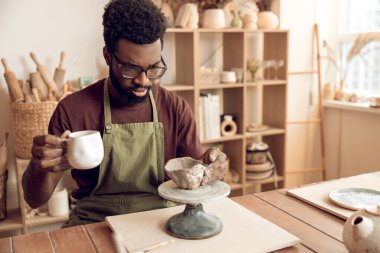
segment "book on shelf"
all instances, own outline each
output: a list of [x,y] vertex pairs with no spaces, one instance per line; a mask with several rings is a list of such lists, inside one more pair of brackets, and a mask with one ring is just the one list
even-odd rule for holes
[[200,118],[200,134],[201,140],[215,139],[221,137],[220,126],[220,99],[219,95],[207,94],[201,94],[200,101],[200,114],[199,112]]

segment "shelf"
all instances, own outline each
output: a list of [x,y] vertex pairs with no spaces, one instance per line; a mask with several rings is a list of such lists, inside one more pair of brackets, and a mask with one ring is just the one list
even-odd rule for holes
[[[258,185],[273,183],[275,182],[274,176],[272,176],[265,179],[257,180],[252,180],[246,179],[245,187],[250,187]],[[284,181],[284,177],[282,176],[277,176],[277,182],[281,182]]]
[[285,80],[278,79],[274,79],[272,80],[265,80],[253,82],[249,82],[247,83],[247,87],[251,87],[258,86],[262,85],[262,86],[279,85],[286,85],[287,81]]
[[196,31],[196,29],[184,28],[168,28],[166,31],[166,33],[194,33],[192,32]]
[[194,90],[194,86],[188,85],[183,85],[177,84],[179,85],[162,85],[160,86],[170,91],[190,91]]
[[230,185],[231,191],[239,190],[243,189],[243,184],[237,183],[228,183],[229,187]]
[[229,136],[223,136],[220,138],[214,139],[202,140],[201,143],[202,144],[214,143],[219,142],[223,142],[236,140],[240,140],[244,138],[244,136],[240,134],[235,134],[237,135]]
[[27,227],[30,227],[42,225],[54,223],[63,222],[67,221],[69,217],[68,215],[54,217],[52,216],[38,216],[38,215],[26,220]]
[[269,129],[261,131],[253,132],[246,132],[245,135],[247,138],[259,136],[265,136],[278,135],[285,134],[285,129],[275,128],[269,128]]
[[217,89],[234,88],[240,88],[244,87],[244,84],[242,83],[222,83],[218,84],[200,84],[199,88],[201,89],[199,90],[212,89]]
[[217,29],[205,28],[189,29],[191,28],[168,28],[165,33],[191,33],[195,32],[206,33],[241,33],[245,32],[252,33],[287,33],[288,31],[289,30],[283,29],[252,29],[232,28],[221,28]]
[[0,232],[10,231],[15,230],[22,229],[23,227],[23,226],[18,209],[14,209],[12,210],[8,210],[6,219],[2,221],[0,221]]

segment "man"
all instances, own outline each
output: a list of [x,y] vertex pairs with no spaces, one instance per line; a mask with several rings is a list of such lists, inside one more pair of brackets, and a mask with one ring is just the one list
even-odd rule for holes
[[[165,30],[165,19],[159,10],[148,0],[112,0],[105,8],[103,19],[105,47],[103,49],[104,58],[109,68],[109,78],[98,82],[83,90],[69,96],[60,102],[51,119],[49,127],[49,135],[35,137],[32,149],[32,159],[23,176],[23,185],[26,202],[35,209],[45,203],[50,197],[65,170],[72,169],[71,173],[78,186],[71,194],[78,201],[65,226],[103,221],[106,216],[169,207],[171,203],[159,197],[156,189],[164,180],[164,163],[173,158],[187,156],[200,159],[209,165],[204,177],[205,182],[219,180],[224,176],[226,155],[215,148],[203,152],[197,136],[194,117],[188,104],[181,98],[153,83],[165,73],[167,67],[161,55]],[[103,142],[105,149],[105,156],[100,166],[89,170],[80,170],[70,167],[66,159],[65,140],[69,132],[84,130],[97,130],[103,133]]]

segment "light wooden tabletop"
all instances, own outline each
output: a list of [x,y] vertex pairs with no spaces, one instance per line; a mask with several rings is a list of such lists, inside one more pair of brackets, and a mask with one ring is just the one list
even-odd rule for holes
[[[250,195],[231,198],[235,201],[253,212],[274,223],[301,239],[301,244],[278,251],[276,252],[347,252],[342,242],[342,233],[344,220],[330,214],[292,197],[285,194],[285,190],[276,190]],[[111,236],[111,231],[105,222],[94,224],[74,227],[52,231],[4,238],[0,239],[0,251],[6,253],[17,252],[39,253],[43,252],[50,253],[59,253],[63,252],[76,253],[116,252]]]

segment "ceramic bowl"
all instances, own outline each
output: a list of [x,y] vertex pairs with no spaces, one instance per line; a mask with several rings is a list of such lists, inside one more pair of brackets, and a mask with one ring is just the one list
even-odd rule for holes
[[200,186],[206,167],[201,161],[193,159],[189,157],[184,157],[182,158],[178,158],[169,160],[165,166],[165,170],[167,174],[179,188],[188,189],[192,190],[197,188]]

